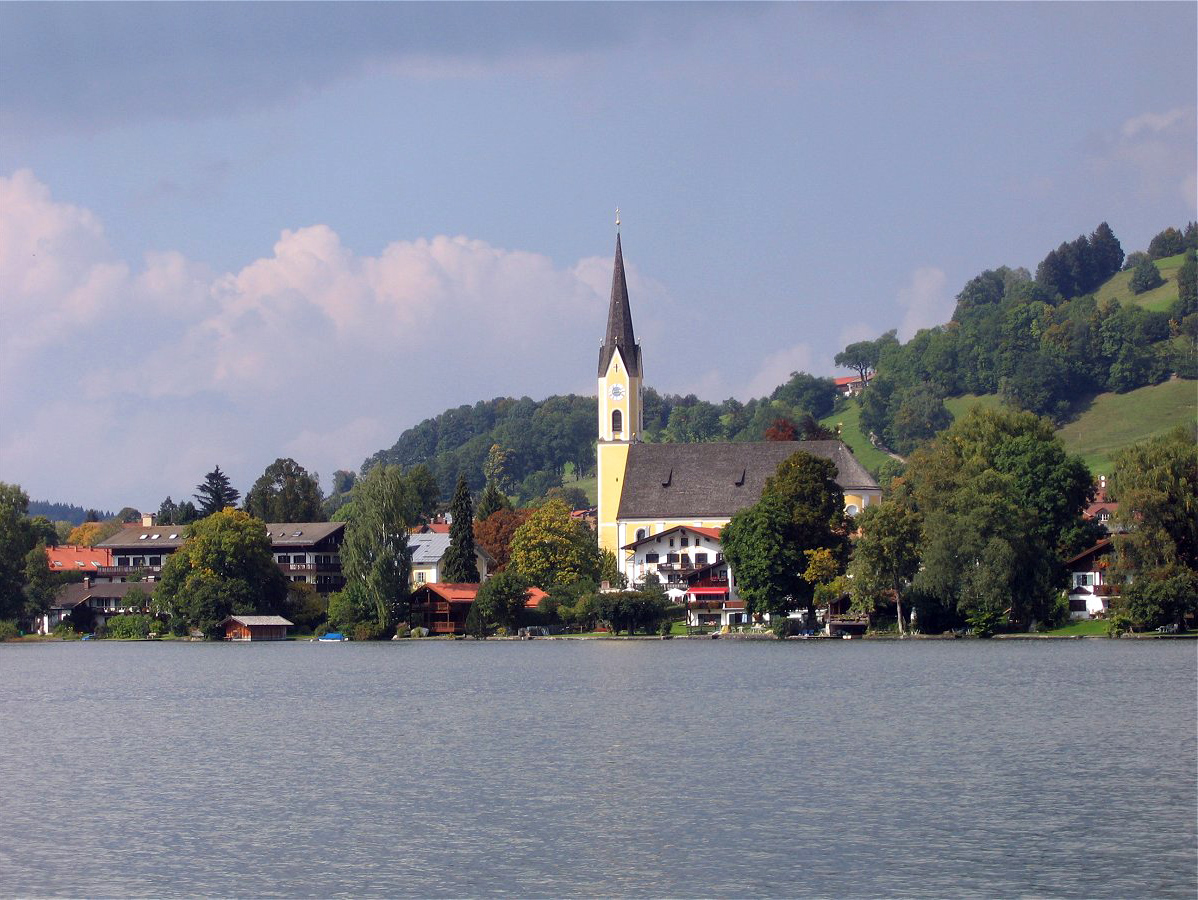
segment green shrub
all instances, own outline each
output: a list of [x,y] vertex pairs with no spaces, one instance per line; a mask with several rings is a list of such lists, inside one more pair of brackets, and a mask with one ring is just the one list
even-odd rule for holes
[[156,619],[150,615],[138,614],[125,614],[113,617],[107,623],[105,636],[118,639],[145,639],[151,631],[156,631],[159,627]]
[[1002,613],[996,610],[987,608],[979,608],[971,613],[967,619],[974,631],[975,636],[982,638],[989,638],[993,636],[1002,621]]
[[385,639],[385,629],[380,626],[376,623],[360,623],[353,627],[352,638],[356,641],[370,641]]
[[408,638],[411,634],[412,629],[410,627],[407,623],[401,623],[396,627],[395,636],[402,639]]
[[65,620],[56,624],[51,633],[56,637],[68,640],[79,638],[79,634],[77,633],[69,620]]
[[672,622],[667,619],[663,619],[660,624],[659,629],[659,634],[662,636],[669,636],[672,632]]
[[1116,638],[1120,637],[1131,629],[1132,623],[1131,617],[1127,613],[1119,611],[1115,611],[1108,618],[1106,624],[1106,633],[1108,637]]
[[21,636],[21,632],[15,621],[9,620],[0,620],[0,641],[12,640]]

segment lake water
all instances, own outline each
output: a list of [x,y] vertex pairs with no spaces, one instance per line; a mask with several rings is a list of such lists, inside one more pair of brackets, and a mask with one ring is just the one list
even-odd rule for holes
[[1170,641],[675,642],[454,642],[223,644],[111,643],[0,645],[0,895],[429,896],[1194,896],[1198,883],[1198,646]]

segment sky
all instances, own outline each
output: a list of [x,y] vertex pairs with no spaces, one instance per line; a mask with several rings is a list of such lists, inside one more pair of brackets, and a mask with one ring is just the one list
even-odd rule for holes
[[275,458],[290,456],[329,483],[429,415],[496,396],[592,394],[610,287],[618,206],[632,310],[649,386],[717,401],[766,395],[795,370],[835,376],[834,355],[848,343],[897,329],[901,338],[948,320],[964,282],[989,267],[1035,266],[1048,250],[1107,221],[1128,252],[1145,248],[1155,232],[1197,218],[1198,5],[1191,3],[845,3],[778,4],[0,4],[0,481],[20,484],[32,498],[110,509],[184,499],[217,463],[243,493]]

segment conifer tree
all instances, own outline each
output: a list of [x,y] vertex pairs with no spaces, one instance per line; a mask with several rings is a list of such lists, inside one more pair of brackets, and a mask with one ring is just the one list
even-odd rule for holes
[[204,518],[227,507],[235,506],[240,496],[239,491],[232,487],[229,477],[217,465],[212,472],[206,473],[204,481],[197,486],[195,497],[197,501],[200,517]]
[[497,511],[501,509],[511,509],[511,501],[499,488],[494,480],[488,480],[478,505],[475,516],[478,521],[484,521]]
[[480,579],[477,566],[477,558],[473,530],[473,509],[468,485],[464,476],[459,476],[451,505],[452,522],[450,528],[450,545],[445,557],[444,581],[451,583],[478,583]]

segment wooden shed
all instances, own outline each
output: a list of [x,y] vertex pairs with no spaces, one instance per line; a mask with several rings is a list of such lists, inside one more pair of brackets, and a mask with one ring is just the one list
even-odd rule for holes
[[245,615],[227,617],[217,626],[225,629],[224,641],[260,641],[283,640],[287,635],[287,628],[294,624],[281,616],[262,616]]

